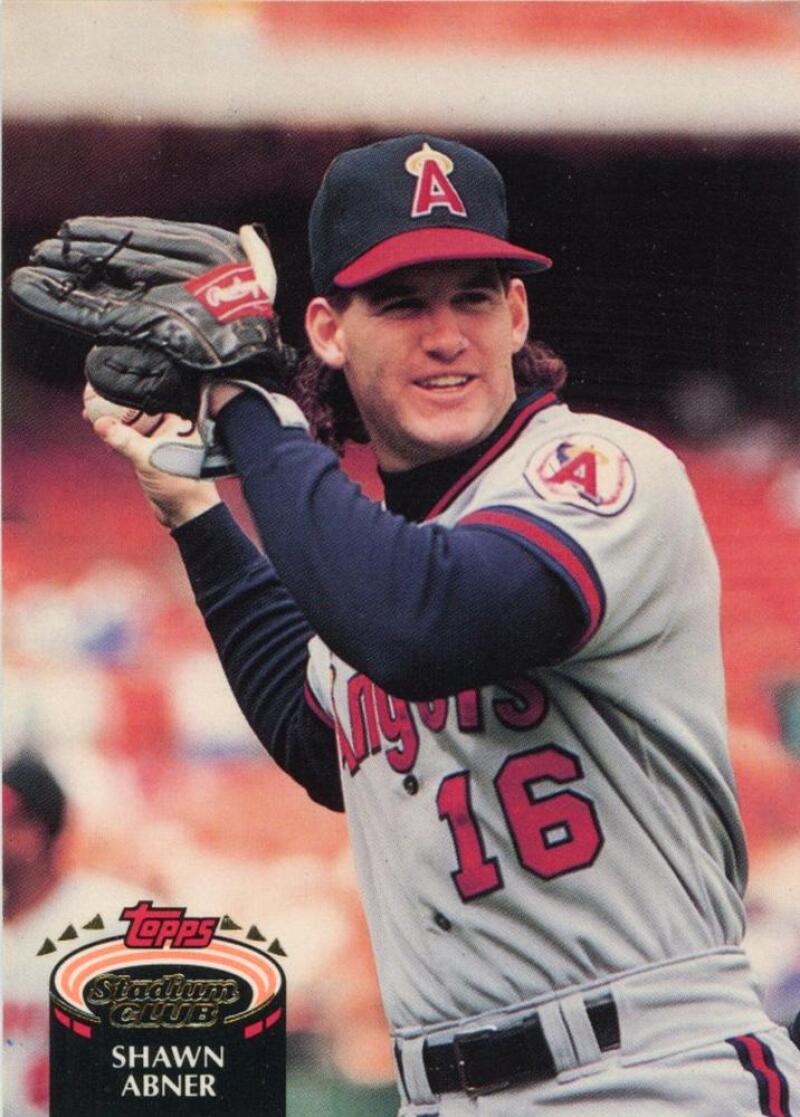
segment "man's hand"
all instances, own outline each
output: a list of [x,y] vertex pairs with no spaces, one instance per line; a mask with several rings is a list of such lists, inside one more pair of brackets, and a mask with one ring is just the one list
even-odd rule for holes
[[172,530],[201,514],[221,501],[215,485],[211,482],[180,478],[164,472],[149,464],[153,448],[163,442],[185,441],[189,443],[199,443],[199,439],[186,419],[172,415],[167,417],[154,436],[145,437],[116,419],[106,416],[99,419],[93,424],[94,431],[110,448],[129,460],[133,466],[140,484],[160,523]]

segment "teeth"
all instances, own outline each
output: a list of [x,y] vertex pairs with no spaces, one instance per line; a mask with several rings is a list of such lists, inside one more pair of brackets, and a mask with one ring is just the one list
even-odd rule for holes
[[443,375],[429,378],[420,382],[420,386],[427,388],[442,388],[462,386],[468,382],[469,377],[460,375]]

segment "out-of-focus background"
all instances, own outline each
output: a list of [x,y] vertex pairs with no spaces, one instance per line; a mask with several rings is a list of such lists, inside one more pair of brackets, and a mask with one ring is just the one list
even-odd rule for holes
[[[565,395],[578,410],[600,409],[652,430],[680,452],[693,479],[721,562],[731,741],[752,857],[749,945],[775,1016],[786,1021],[800,1006],[800,212],[800,3],[235,3],[152,0],[5,0],[4,16],[4,276],[68,216],[134,213],[236,227],[245,220],[267,223],[280,276],[279,306],[287,339],[300,344],[309,284],[304,220],[329,159],[341,149],[397,132],[426,130],[471,142],[495,160],[507,180],[514,238],[555,258],[555,269],[530,283],[536,334],[565,356],[573,372]],[[391,1058],[341,818],[312,805],[258,747],[230,697],[169,537],[152,521],[125,466],[97,444],[79,416],[85,343],[37,324],[6,303],[4,310],[5,746],[7,763],[21,748],[38,752],[65,792],[69,809],[53,872],[87,908],[96,902],[96,880],[114,878],[131,892],[186,904],[192,913],[223,912],[281,942],[289,983],[289,1115],[394,1113]],[[6,1084],[6,1117],[47,1112],[42,1055]],[[37,989],[6,991],[6,1049],[35,1047]],[[6,971],[39,947],[40,924],[10,918]],[[350,451],[345,464],[372,495],[379,493],[369,454]]]

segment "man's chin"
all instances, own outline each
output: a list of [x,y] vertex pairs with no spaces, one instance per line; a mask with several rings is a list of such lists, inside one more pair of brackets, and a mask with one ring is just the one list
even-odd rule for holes
[[373,431],[372,439],[378,458],[383,466],[391,471],[407,469],[452,456],[468,449],[483,441],[497,425],[500,420],[488,420],[485,414],[478,416],[465,409],[460,414],[454,413],[444,416],[423,417],[418,414],[407,418],[407,422],[398,422],[391,438],[382,439]]
[[487,436],[483,431],[466,431],[462,428],[451,432],[437,432],[436,437],[415,439],[416,444],[413,453],[419,463],[438,460],[453,456],[476,445]]
[[461,413],[454,413],[446,417],[446,421],[440,416],[437,422],[431,423],[427,432],[429,445],[441,448],[444,453],[456,453],[474,446],[488,436],[500,420],[486,418],[485,414],[477,415],[465,408]]

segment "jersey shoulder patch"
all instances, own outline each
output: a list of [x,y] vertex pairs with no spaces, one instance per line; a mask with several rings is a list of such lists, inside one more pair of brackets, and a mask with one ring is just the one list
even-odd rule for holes
[[537,495],[550,503],[567,504],[604,516],[618,515],[630,504],[636,488],[635,473],[630,459],[618,445],[606,437],[586,432],[554,436],[535,450],[524,472],[525,478]]

